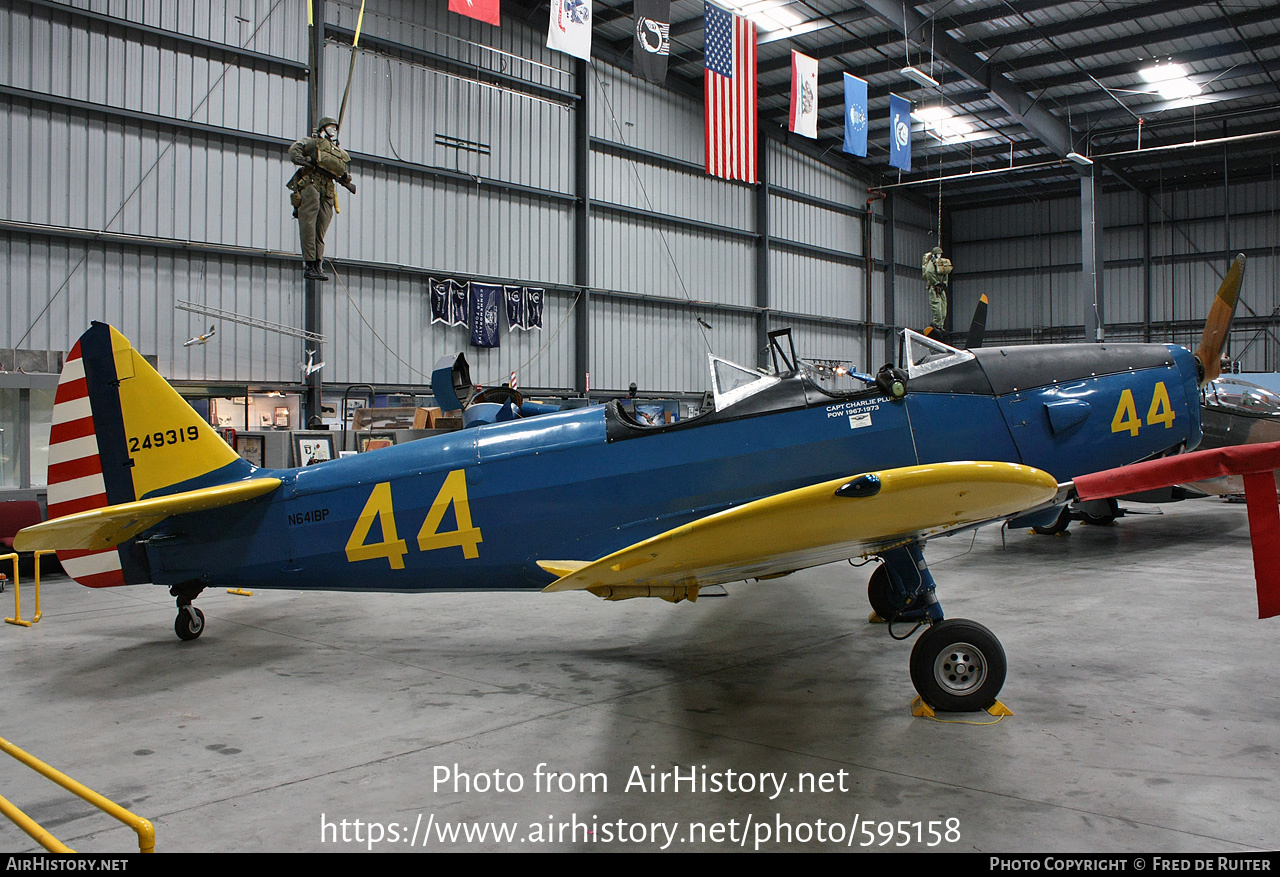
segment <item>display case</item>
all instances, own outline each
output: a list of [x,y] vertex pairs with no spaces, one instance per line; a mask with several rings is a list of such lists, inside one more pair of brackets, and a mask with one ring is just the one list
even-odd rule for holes
[[53,408],[59,375],[3,372],[0,376],[0,489],[27,489],[43,487],[47,484],[48,448]]

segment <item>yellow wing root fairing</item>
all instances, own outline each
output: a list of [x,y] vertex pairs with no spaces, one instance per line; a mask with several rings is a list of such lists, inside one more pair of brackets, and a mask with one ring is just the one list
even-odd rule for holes
[[629,546],[594,562],[544,561],[539,566],[562,576],[545,591],[585,590],[642,596],[639,589],[648,588],[658,595],[749,578],[762,578],[882,550],[911,539],[937,535],[957,528],[1010,516],[1054,499],[1059,488],[1053,476],[1028,466],[997,462],[948,462],[874,472],[880,489],[868,496],[837,496],[835,492],[855,478],[837,479],[767,497],[708,516]]
[[274,491],[282,484],[279,478],[258,478],[109,506],[53,519],[20,531],[14,541],[15,549],[21,551],[50,550],[100,550],[113,547],[154,526],[170,516],[213,509],[253,499]]

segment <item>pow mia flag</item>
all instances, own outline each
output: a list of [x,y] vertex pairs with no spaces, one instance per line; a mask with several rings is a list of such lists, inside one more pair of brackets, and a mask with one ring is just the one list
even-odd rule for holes
[[670,50],[670,0],[636,0],[634,14],[633,75],[646,81],[661,84],[665,81]]

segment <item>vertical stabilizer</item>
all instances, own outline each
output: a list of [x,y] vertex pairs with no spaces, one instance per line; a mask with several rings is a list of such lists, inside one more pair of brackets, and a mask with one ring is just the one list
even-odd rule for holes
[[[252,470],[114,328],[95,321],[69,352],[56,393],[50,437],[48,481],[48,511],[51,518],[245,477]],[[115,548],[98,551],[58,551],[58,558],[69,575],[88,587],[106,587],[150,581],[144,555],[131,541]]]

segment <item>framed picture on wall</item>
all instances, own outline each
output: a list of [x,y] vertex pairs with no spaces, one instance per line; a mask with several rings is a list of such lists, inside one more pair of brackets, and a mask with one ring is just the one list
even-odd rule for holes
[[371,432],[369,433],[363,433],[358,436],[358,448],[361,453],[395,445],[395,434],[388,432]]
[[295,465],[303,467],[329,461],[335,458],[335,449],[333,436],[329,435],[320,436],[295,434],[293,438]]
[[263,467],[264,441],[264,436],[242,434],[236,437],[236,449],[241,458],[258,467]]

